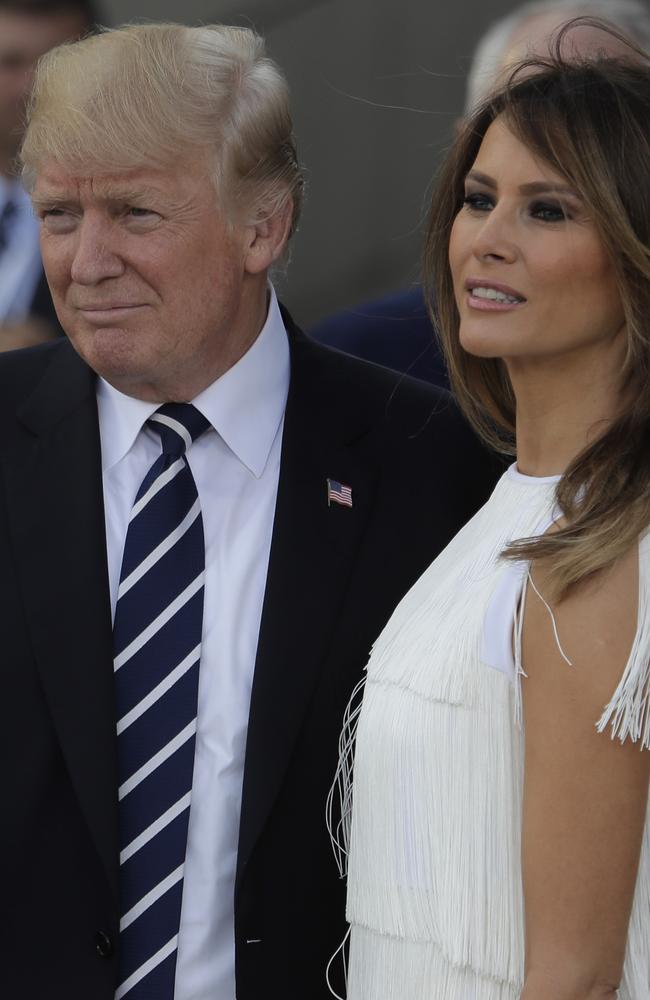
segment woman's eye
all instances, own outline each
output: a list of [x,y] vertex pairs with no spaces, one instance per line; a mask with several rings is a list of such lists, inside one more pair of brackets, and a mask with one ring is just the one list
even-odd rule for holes
[[493,199],[486,194],[476,192],[474,193],[466,194],[463,201],[463,205],[470,210],[475,211],[489,211],[493,206]]
[[559,204],[546,202],[537,202],[530,206],[530,212],[531,216],[544,222],[558,222],[566,220],[568,217],[566,210]]

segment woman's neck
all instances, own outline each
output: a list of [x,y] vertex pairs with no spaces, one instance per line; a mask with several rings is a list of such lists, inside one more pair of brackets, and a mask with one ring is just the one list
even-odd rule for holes
[[516,418],[517,466],[522,473],[537,476],[561,474],[577,455],[605,433],[620,411],[621,399],[620,391],[622,358],[613,345],[609,364],[603,364],[602,344],[601,351],[590,359],[581,352],[552,359],[508,360],[507,364],[517,403]]

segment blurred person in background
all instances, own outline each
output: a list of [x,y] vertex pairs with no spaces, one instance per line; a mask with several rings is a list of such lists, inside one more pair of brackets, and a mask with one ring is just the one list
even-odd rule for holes
[[[439,385],[448,386],[444,361],[433,330],[421,286],[417,285],[407,290],[389,294],[377,300],[346,309],[321,320],[307,332],[321,343]],[[568,20],[580,14],[605,18],[644,49],[650,50],[650,11],[645,0],[537,0],[517,7],[490,27],[476,46],[468,76],[465,112],[470,113],[489,93],[513,64],[530,54],[545,54],[552,35]],[[616,38],[606,38],[586,26],[572,33],[570,51],[577,55],[604,50],[614,54],[621,49]]]
[[51,48],[90,32],[97,22],[93,0],[0,0],[0,351],[36,344],[61,334],[42,266],[39,247],[39,231],[29,198],[16,175],[16,158],[21,142],[26,105],[37,60]]
[[[357,733],[352,788],[344,781],[344,805],[352,801],[348,889],[351,930],[348,1000],[643,1000],[650,996],[650,462],[650,204],[647,179],[650,160],[650,63],[644,54],[574,61],[560,43],[552,56],[527,66],[468,119],[443,165],[429,216],[424,270],[457,399],[478,433],[515,459],[486,504],[412,587],[372,649]],[[346,754],[342,773],[349,777],[352,765]]]
[[325,800],[338,755],[340,719],[372,645],[395,603],[488,494],[495,478],[484,452],[446,393],[314,344],[301,334],[267,282],[270,268],[281,265],[300,212],[303,179],[295,153],[286,81],[250,29],[145,25],[106,32],[50,52],[39,66],[21,158],[39,221],[45,270],[67,339],[0,357],[0,678],[0,756],[3,771],[1,996],[69,1000],[256,1000],[325,1000],[327,960],[344,930],[344,896],[324,821]]

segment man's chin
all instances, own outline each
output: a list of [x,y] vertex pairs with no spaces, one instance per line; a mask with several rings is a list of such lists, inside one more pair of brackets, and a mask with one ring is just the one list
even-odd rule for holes
[[88,365],[98,374],[113,384],[115,380],[139,380],[149,371],[155,368],[156,358],[147,358],[147,353],[143,343],[144,338],[131,330],[118,325],[93,328],[70,334],[69,338],[73,346]]

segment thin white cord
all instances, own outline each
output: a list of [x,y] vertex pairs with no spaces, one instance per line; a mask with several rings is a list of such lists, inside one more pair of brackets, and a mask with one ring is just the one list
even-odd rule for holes
[[528,579],[534,591],[546,609],[551,619],[554,636],[557,647],[562,657],[569,666],[573,666],[572,661],[568,658],[564,652],[560,642],[555,619],[553,612],[548,604],[537,588],[529,571],[528,574]]
[[347,993],[347,987],[348,973],[346,952],[345,950],[351,931],[351,927],[348,927],[345,937],[329,961],[326,970],[326,983],[332,996],[338,1000],[346,1000],[335,992],[330,982],[330,970],[333,963],[341,952],[343,965],[345,989]]

